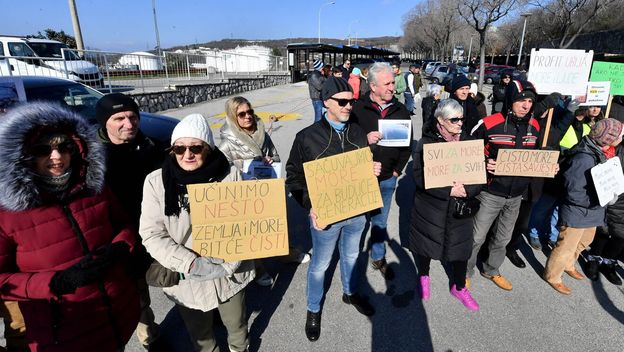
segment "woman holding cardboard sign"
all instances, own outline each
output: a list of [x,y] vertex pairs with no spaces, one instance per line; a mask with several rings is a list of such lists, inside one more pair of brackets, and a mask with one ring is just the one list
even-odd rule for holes
[[180,273],[181,279],[177,285],[163,288],[165,294],[176,304],[190,336],[196,351],[214,351],[216,344],[212,330],[213,312],[217,308],[228,333],[228,344],[231,351],[245,351],[249,343],[245,310],[244,289],[254,276],[253,261],[225,262],[220,258],[202,257],[192,249],[192,240],[187,185],[194,184],[238,180],[236,172],[232,172],[228,160],[214,144],[212,133],[205,118],[199,114],[193,114],[184,118],[173,130],[171,152],[164,162],[162,168],[151,173],[146,178],[144,187],[140,231],[145,247],[152,257],[168,269]]
[[[238,172],[242,173],[244,160],[257,160],[269,164],[281,161],[278,153],[269,135],[265,130],[263,121],[255,114],[250,102],[245,97],[237,96],[227,100],[225,104],[226,118],[225,123],[220,130],[221,142],[219,148],[230,162],[236,167]],[[266,272],[261,260],[255,260],[257,275],[255,282],[262,286],[272,286],[273,278]],[[307,263],[310,259],[310,255],[290,246],[290,254],[282,258],[284,262],[293,263]]]
[[434,114],[435,119],[425,125],[422,139],[418,143],[414,157],[414,176],[416,183],[416,191],[412,213],[412,219],[410,235],[410,249],[415,257],[418,269],[422,300],[427,300],[430,296],[430,282],[429,271],[431,259],[448,262],[452,269],[451,294],[470,310],[477,311],[479,307],[466,286],[467,261],[470,257],[472,249],[472,217],[478,208],[478,203],[473,199],[481,190],[481,185],[464,185],[454,181],[453,186],[425,189],[425,182],[423,152],[423,144],[464,141],[470,137],[462,132],[463,118],[463,109],[459,103],[451,99],[447,99],[440,102]]

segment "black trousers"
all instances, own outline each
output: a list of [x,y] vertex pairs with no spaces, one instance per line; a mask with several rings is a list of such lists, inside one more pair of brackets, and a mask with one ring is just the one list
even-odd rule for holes
[[590,249],[589,254],[596,256],[600,256],[604,258],[611,259],[618,259],[624,250],[624,238],[617,237],[612,235],[609,235],[608,228],[603,226],[597,228],[596,234]]
[[[451,282],[455,285],[457,290],[462,290],[465,286],[466,275],[467,269],[467,261],[448,261],[451,271]],[[423,256],[418,254],[414,254],[416,260],[416,264],[420,276],[429,276],[431,258]]]

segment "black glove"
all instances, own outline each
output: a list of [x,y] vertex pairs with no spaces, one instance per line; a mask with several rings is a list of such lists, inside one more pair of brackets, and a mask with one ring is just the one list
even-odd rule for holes
[[56,294],[61,295],[75,292],[77,288],[93,283],[102,277],[102,276],[110,266],[110,262],[101,258],[94,259],[90,253],[81,260],[81,261],[66,269],[57,272],[52,278],[49,285],[51,291]]
[[112,264],[121,260],[128,258],[130,253],[128,244],[124,242],[115,242],[102,247],[93,252],[94,257],[100,259],[100,257],[103,261],[107,261]]
[[554,92],[547,96],[539,102],[535,104],[534,113],[534,117],[540,118],[548,109],[556,107],[559,103],[559,102],[563,100],[563,96],[560,93]]

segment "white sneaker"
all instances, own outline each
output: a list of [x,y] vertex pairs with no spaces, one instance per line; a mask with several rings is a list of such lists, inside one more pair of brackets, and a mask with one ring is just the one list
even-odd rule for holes
[[254,281],[260,286],[267,287],[271,286],[274,282],[273,278],[267,273],[264,273],[264,274],[258,277],[256,277]]
[[305,263],[309,262],[311,259],[311,255],[308,253],[303,252],[301,253],[300,253],[297,259],[298,263],[302,264]]

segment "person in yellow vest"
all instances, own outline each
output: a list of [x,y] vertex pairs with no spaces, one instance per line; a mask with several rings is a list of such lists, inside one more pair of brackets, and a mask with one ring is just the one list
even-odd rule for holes
[[594,117],[590,117],[588,108],[583,107],[575,110],[575,118],[570,125],[560,142],[560,147],[563,154],[578,143],[585,135],[589,134],[592,125],[598,120],[602,119],[601,116],[600,107],[592,107],[592,113],[598,112]]

